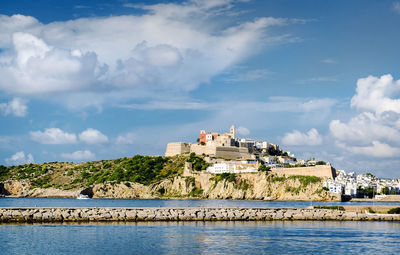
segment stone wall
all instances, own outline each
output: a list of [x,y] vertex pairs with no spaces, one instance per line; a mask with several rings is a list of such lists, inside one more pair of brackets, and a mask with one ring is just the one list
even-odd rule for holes
[[0,223],[13,223],[72,222],[90,222],[113,221],[129,221],[133,222],[146,221],[261,221],[284,220],[321,220],[350,221],[369,221],[373,220],[386,221],[400,221],[400,215],[371,215],[363,213],[324,209],[272,208],[0,208]]
[[165,156],[173,156],[185,153],[189,153],[193,152],[198,155],[204,155],[202,154],[218,157],[229,159],[252,158],[254,158],[254,155],[250,154],[248,148],[242,147],[241,148],[237,147],[233,147],[211,146],[206,146],[197,144],[193,144],[180,142],[175,142],[173,143],[168,143],[166,149]]
[[285,168],[273,168],[272,167],[271,172],[275,173],[280,176],[287,175],[285,176],[296,175],[315,176],[323,178],[335,178],[336,176],[336,170],[329,165],[319,165],[317,166],[307,167]]
[[190,152],[193,152],[198,155],[206,154],[207,155],[213,155],[213,157],[216,153],[216,147],[214,146],[206,146],[195,144],[191,144],[190,148]]
[[189,153],[190,151],[190,143],[176,142],[172,143],[168,143],[167,146],[165,154],[165,156],[173,156],[178,155],[184,153]]

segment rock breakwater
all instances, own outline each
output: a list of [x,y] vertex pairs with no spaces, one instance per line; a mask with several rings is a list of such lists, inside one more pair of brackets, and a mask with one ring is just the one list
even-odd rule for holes
[[263,221],[284,220],[288,221],[301,220],[314,220],[323,221],[327,220],[336,221],[400,221],[400,215],[372,215],[364,213],[335,210],[322,209],[296,208],[0,208],[0,223],[20,223],[75,222],[101,222],[124,221],[129,222],[152,221]]

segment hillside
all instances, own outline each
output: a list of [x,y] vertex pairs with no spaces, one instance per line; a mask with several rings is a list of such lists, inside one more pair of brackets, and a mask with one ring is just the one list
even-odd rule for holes
[[[314,176],[302,176],[278,177],[273,174],[265,172],[242,174],[223,174],[215,175],[202,172],[208,165],[201,157],[190,157],[183,155],[169,157],[137,156],[111,160],[106,160],[81,163],[66,163],[54,162],[39,164],[33,164],[8,167],[0,166],[0,194],[7,195],[29,197],[75,197],[82,191],[96,198],[189,198],[212,199],[265,199],[294,200],[335,200],[339,199],[323,189],[322,179]],[[186,160],[192,164],[194,173],[189,176],[182,176]]]

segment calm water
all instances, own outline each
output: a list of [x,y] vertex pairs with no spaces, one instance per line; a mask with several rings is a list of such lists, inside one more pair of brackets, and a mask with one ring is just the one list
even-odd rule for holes
[[400,203],[389,203],[355,202],[320,202],[298,201],[260,201],[238,200],[178,200],[156,199],[93,199],[83,200],[64,198],[0,198],[0,207],[83,207],[275,207],[298,208],[304,208],[313,205],[383,205],[400,206]]
[[399,254],[400,242],[400,224],[385,222],[210,222],[200,223],[190,222],[180,223],[174,222],[164,223],[155,223],[108,224],[58,225],[0,225],[0,254],[7,254]]

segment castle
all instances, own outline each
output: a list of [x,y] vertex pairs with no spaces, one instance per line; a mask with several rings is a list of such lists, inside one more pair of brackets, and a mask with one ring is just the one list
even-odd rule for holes
[[277,150],[279,149],[277,145],[271,144],[267,142],[262,142],[247,138],[241,139],[236,139],[236,130],[234,125],[232,125],[229,133],[220,134],[216,132],[207,132],[201,129],[197,144],[178,142],[168,143],[166,149],[165,156],[172,156],[187,153],[194,153],[198,155],[205,155],[218,158],[231,159],[254,160],[256,159],[258,152],[264,152],[272,147]]
[[[220,134],[216,132],[207,132],[204,130],[200,130],[200,134],[197,143],[173,142],[167,144],[165,156],[173,156],[183,154],[195,153],[197,155],[202,155],[209,156],[205,159],[214,165],[207,168],[207,172],[214,173],[243,173],[258,172],[258,167],[262,164],[270,167],[270,171],[279,176],[302,175],[315,176],[323,178],[334,178],[336,175],[336,171],[329,163],[324,165],[311,165],[311,161],[306,163],[302,160],[297,160],[290,153],[281,151],[278,145],[263,141],[263,142],[248,138],[237,139],[235,126],[232,125],[229,133]],[[284,168],[290,164],[291,168]]]

